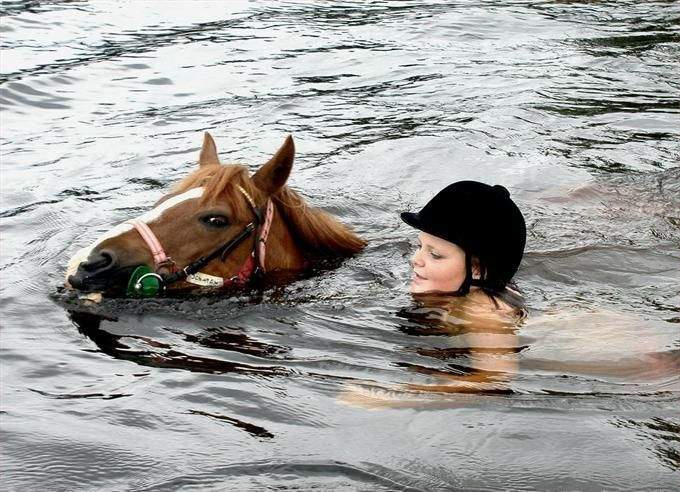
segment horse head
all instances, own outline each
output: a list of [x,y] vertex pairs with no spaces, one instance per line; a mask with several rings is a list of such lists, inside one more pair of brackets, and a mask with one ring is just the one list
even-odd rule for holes
[[143,287],[154,283],[162,289],[190,289],[198,287],[243,287],[256,278],[275,272],[295,272],[303,270],[316,258],[349,256],[363,249],[365,242],[331,215],[310,206],[286,184],[293,165],[295,150],[292,137],[288,137],[273,157],[251,176],[245,166],[220,164],[214,139],[206,132],[199,158],[199,168],[178,183],[147,212],[115,227],[89,246],[79,251],[70,261],[67,270],[67,286],[82,291],[114,294],[143,292]]

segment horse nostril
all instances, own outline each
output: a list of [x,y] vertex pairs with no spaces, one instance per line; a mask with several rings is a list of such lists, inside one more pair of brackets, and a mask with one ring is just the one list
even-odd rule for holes
[[74,274],[76,275],[70,275],[67,279],[69,285],[74,288],[79,290],[84,288],[84,284],[83,280],[80,275]]
[[116,263],[116,256],[112,251],[106,250],[102,250],[89,256],[87,261],[81,264],[80,267],[88,273],[99,273],[111,269]]

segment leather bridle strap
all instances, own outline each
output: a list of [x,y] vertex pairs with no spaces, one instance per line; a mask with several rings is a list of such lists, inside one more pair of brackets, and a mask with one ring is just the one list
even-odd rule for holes
[[236,236],[230,241],[206,256],[201,257],[182,269],[164,278],[164,284],[167,285],[182,280],[191,275],[197,272],[213,260],[220,257],[224,260],[227,256],[251,234],[255,228],[255,224],[251,222]]

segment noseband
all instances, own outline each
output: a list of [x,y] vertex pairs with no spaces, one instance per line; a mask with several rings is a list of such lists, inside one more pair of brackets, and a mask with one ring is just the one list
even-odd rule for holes
[[[271,199],[267,200],[264,218],[261,210],[257,208],[253,199],[242,187],[238,186],[239,191],[244,195],[254,214],[254,220],[249,223],[232,239],[205,256],[200,257],[182,269],[178,269],[175,263],[165,252],[161,243],[146,223],[138,219],[133,219],[126,222],[135,228],[147,245],[153,257],[154,263],[154,272],[146,273],[136,280],[136,288],[142,285],[142,280],[146,277],[155,277],[163,288],[178,281],[184,281],[197,285],[209,287],[238,286],[244,286],[254,278],[264,273],[265,269],[266,242],[273,218],[273,205]],[[223,261],[245,240],[251,235],[254,230],[256,235],[252,250],[240,268],[237,274],[229,278],[225,278],[204,274],[199,270],[218,257]]]

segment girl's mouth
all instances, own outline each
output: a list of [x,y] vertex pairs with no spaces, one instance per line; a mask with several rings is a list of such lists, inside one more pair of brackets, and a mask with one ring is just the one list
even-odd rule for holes
[[412,280],[415,282],[419,282],[427,280],[426,278],[420,275],[416,272],[414,270]]

